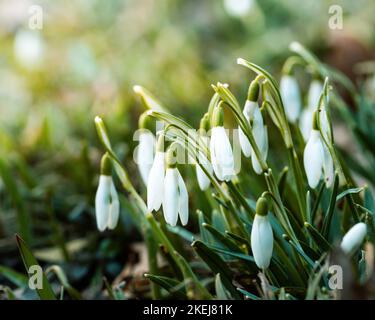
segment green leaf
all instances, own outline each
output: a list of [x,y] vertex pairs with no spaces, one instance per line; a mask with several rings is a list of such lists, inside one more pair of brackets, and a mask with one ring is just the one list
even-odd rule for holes
[[324,219],[322,230],[322,235],[326,238],[328,238],[329,232],[331,225],[333,215],[336,203],[336,200],[338,191],[339,181],[339,176],[336,172],[334,180],[334,184],[331,195],[329,207],[326,215]]
[[148,274],[144,274],[145,277],[161,287],[168,291],[174,299],[180,299],[185,300],[187,297],[185,292],[182,288],[181,286],[181,282],[171,278],[163,276]]
[[209,224],[205,223],[204,222],[203,227],[211,233],[215,238],[216,239],[227,248],[236,252],[242,252],[242,249],[232,240],[227,236],[223,234],[216,229],[212,226]]
[[163,107],[161,103],[153,94],[143,87],[139,85],[135,85],[134,87],[133,85],[133,91],[138,95],[139,95],[142,101],[146,108],[151,109],[157,111],[166,111],[165,107]]
[[199,256],[209,267],[212,271],[216,274],[220,273],[224,285],[229,292],[235,297],[239,297],[237,292],[232,284],[232,280],[233,276],[232,272],[229,268],[224,260],[216,253],[201,241],[197,240],[192,243],[192,246],[195,250]]
[[317,245],[319,249],[321,249],[324,251],[331,250],[332,248],[330,244],[329,243],[320,232],[309,223],[307,222],[305,222],[304,226],[311,236]]
[[1,275],[6,278],[14,284],[19,287],[28,287],[28,277],[25,276],[25,275],[18,272],[12,269],[2,265],[0,265],[0,275]]
[[[25,267],[27,274],[28,272],[30,267],[33,266],[40,266],[30,250],[27,245],[20,236],[16,235],[16,239],[19,250]],[[46,276],[43,271],[42,278],[42,289],[36,289],[39,296],[41,300],[56,300],[56,297]]]
[[216,296],[218,300],[230,300],[231,298],[230,294],[226,291],[221,280],[221,278],[220,273],[218,273],[215,278],[215,288]]
[[239,288],[236,289],[247,297],[251,299],[252,300],[260,300],[262,299],[253,294],[243,289]]
[[339,194],[336,198],[336,202],[340,200],[346,196],[351,194],[355,194],[359,193],[364,190],[365,190],[366,187],[365,186],[363,187],[351,188],[344,191]]

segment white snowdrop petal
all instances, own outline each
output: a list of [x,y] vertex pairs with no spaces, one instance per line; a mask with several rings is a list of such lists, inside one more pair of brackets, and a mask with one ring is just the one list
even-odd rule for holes
[[188,198],[188,194],[186,186],[182,177],[179,171],[177,169],[178,179],[179,198],[178,209],[179,215],[181,223],[184,227],[188,222],[189,215]]
[[324,155],[323,154],[323,148],[322,143],[320,139],[320,133],[316,130],[312,130],[310,134],[310,138],[305,147],[304,154],[304,164],[306,175],[307,175],[308,183],[311,188],[315,188],[318,184],[322,174],[323,160]]
[[215,133],[217,136],[215,140],[215,150],[217,162],[220,167],[221,173],[223,180],[228,181],[233,177],[234,173],[234,160],[231,145],[228,136],[226,135],[224,127],[216,127]]
[[323,87],[322,83],[318,80],[313,80],[310,85],[308,93],[308,108],[315,110],[318,106],[321,93],[322,93]]
[[97,226],[99,231],[103,231],[107,228],[107,224],[110,210],[110,189],[112,181],[112,176],[100,175],[98,188],[96,193],[95,202],[95,209]]
[[365,237],[367,232],[367,228],[365,223],[361,222],[360,222],[356,224],[355,224],[345,235],[342,240],[341,244],[341,248],[345,253],[349,254],[357,250],[362,243]]
[[154,155],[155,137],[151,132],[147,131],[140,132],[139,141],[139,145],[137,151],[137,164],[143,181],[147,186],[148,176],[153,164]]
[[238,130],[239,144],[240,142],[241,149],[245,157],[250,157],[251,155],[252,150],[251,145],[248,139],[241,128],[239,126]]
[[261,216],[256,213],[254,220],[251,233],[251,246],[253,255],[255,262],[259,268],[263,269],[268,268],[272,256],[273,246],[273,235],[272,228],[268,216]]
[[289,121],[293,123],[296,121],[299,115],[301,107],[301,100],[300,93],[297,81],[293,76],[288,75],[284,75],[281,79],[280,84],[280,91],[282,98],[285,110],[286,115]]
[[[208,188],[210,184],[210,180],[197,162],[196,167],[196,174],[199,186],[202,191],[206,190]],[[209,161],[206,156],[199,152],[199,158],[198,160],[200,164],[204,167],[207,172],[211,174],[213,173],[213,169]]]
[[179,202],[178,179],[178,172],[176,168],[167,168],[164,183],[163,210],[165,221],[172,226],[176,226],[178,217]]
[[213,128],[211,132],[210,149],[211,162],[213,167],[214,172],[218,179],[222,181],[223,179],[221,168],[218,162],[218,159],[216,155],[216,143],[217,135],[214,133],[216,132],[215,129],[217,128]]
[[108,219],[108,221],[107,225],[109,229],[114,229],[117,225],[119,218],[120,209],[120,205],[118,195],[114,185],[113,180],[112,180],[110,192],[111,202]]
[[155,210],[157,211],[160,207],[162,203],[163,197],[163,189],[165,168],[165,164],[164,160],[165,154],[164,152],[157,152],[155,156],[154,162],[149,175],[147,187],[147,206],[149,211]]
[[312,127],[312,123],[313,119],[314,109],[308,108],[302,111],[299,124],[301,132],[305,141],[308,141]]

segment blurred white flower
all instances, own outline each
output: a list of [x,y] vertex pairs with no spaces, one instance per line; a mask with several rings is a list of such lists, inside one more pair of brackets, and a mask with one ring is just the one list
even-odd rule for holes
[[294,123],[299,116],[301,108],[301,98],[298,83],[295,77],[288,75],[283,75],[280,82],[280,91],[284,106],[286,115],[289,122]]
[[245,16],[249,13],[254,4],[254,0],[224,0],[224,7],[227,13],[232,16],[236,17],[240,17]]
[[345,235],[342,240],[341,245],[340,245],[342,250],[347,254],[349,254],[353,253],[359,248],[365,238],[367,231],[366,223],[360,222],[356,224],[345,234]]
[[103,231],[108,228],[109,229],[114,229],[118,223],[120,206],[119,203],[118,195],[113,182],[112,176],[101,174],[99,179],[99,183],[95,199],[95,206],[97,226],[99,231]]
[[300,129],[305,141],[309,140],[310,133],[312,129],[313,116],[314,112],[319,106],[319,101],[323,88],[321,81],[314,79],[311,83],[309,88],[308,95],[307,107],[302,111],[299,123]]
[[272,227],[269,220],[268,213],[268,208],[267,203],[265,198],[262,197],[257,200],[256,212],[251,232],[251,246],[254,259],[257,266],[261,269],[266,269],[269,265],[272,257],[273,247],[273,234]]
[[21,65],[26,68],[31,70],[35,69],[39,67],[43,61],[45,48],[45,43],[40,33],[36,30],[32,31],[26,30],[19,30],[16,35],[14,41],[14,53],[16,58]]

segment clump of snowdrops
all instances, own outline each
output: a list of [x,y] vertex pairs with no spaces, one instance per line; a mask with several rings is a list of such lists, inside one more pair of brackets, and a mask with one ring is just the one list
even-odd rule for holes
[[[95,123],[103,148],[99,182],[95,200],[96,221],[99,232],[116,229],[121,209],[118,193],[123,189],[130,200],[131,210],[127,210],[143,236],[147,249],[149,271],[143,276],[149,280],[151,297],[155,299],[169,298],[182,299],[316,299],[353,298],[371,289],[375,238],[373,214],[375,203],[369,187],[356,185],[350,168],[335,145],[334,124],[331,116],[336,109],[343,110],[344,102],[337,93],[336,86],[341,86],[348,90],[356,101],[358,95],[351,82],[342,75],[319,62],[315,57],[298,43],[292,43],[291,50],[295,53],[284,64],[279,86],[275,78],[262,68],[241,58],[236,61],[255,76],[249,84],[247,96],[237,100],[227,83],[212,85],[213,95],[197,129],[172,114],[147,90],[137,85],[133,88],[147,109],[139,118],[139,129],[135,135],[138,144],[134,157],[143,186],[133,185],[134,174],[130,175],[112,147],[109,133],[102,118],[96,116]],[[297,68],[310,78],[309,89],[303,95],[295,73]],[[205,205],[195,200],[200,192],[205,199]],[[110,285],[105,283],[110,297],[116,297]],[[235,124],[228,130],[228,118],[235,119]],[[116,187],[113,176],[117,176],[122,185]],[[268,137],[278,136],[277,144]]]

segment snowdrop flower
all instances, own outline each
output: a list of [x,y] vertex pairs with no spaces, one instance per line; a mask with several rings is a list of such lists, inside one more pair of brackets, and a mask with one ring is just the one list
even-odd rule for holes
[[[207,132],[209,128],[209,117],[207,113],[206,113],[204,117],[201,119],[200,128],[200,135],[201,141],[204,145],[204,147],[210,146],[209,145],[209,137],[207,136]],[[202,191],[206,190],[209,186],[210,184],[210,180],[206,174],[198,163],[196,163],[196,174],[199,186]],[[213,169],[211,164],[205,155],[200,151],[198,151],[198,161],[205,169],[208,173],[212,175],[213,173]]]
[[139,120],[139,126],[140,130],[139,139],[139,143],[136,156],[136,162],[141,175],[141,177],[145,185],[147,185],[149,173],[153,164],[154,156],[155,137],[152,132],[147,129],[149,118],[148,114],[143,113]]
[[254,0],[224,0],[224,7],[227,13],[230,15],[234,17],[241,17],[245,16],[249,13],[252,8],[254,4]]
[[[259,107],[257,102],[259,94],[259,84],[255,79],[250,85],[248,93],[248,97],[244,108],[243,113],[245,117],[251,126],[252,134],[262,156],[264,161],[266,160],[268,153],[268,137],[267,128],[264,124],[262,114]],[[248,139],[241,128],[240,126],[238,130],[239,134],[239,140],[243,154],[246,157],[252,156],[252,163],[254,171],[258,174],[262,174],[262,169],[253,149]]]
[[187,189],[179,171],[176,166],[176,160],[173,153],[173,144],[168,150],[166,158],[167,166],[164,182],[163,206],[163,210],[165,221],[172,226],[176,226],[178,218],[179,216],[182,225],[186,225],[188,221],[189,212],[188,211],[188,194]]
[[[249,123],[250,124],[254,116],[255,111],[257,108],[259,109],[257,100],[259,95],[259,85],[258,81],[252,81],[249,87],[247,100],[246,101],[243,111],[244,116]],[[239,135],[239,142],[243,153],[245,157],[250,157],[252,152],[252,148],[250,143],[248,139],[243,131],[239,125],[238,129]]]
[[102,158],[101,163],[101,171],[98,188],[96,193],[95,202],[95,206],[97,226],[99,231],[103,231],[108,228],[109,229],[114,229],[118,223],[120,206],[117,192],[115,188],[111,174],[111,165],[109,157],[106,153]]
[[256,207],[256,213],[253,224],[251,232],[251,246],[254,259],[256,264],[260,269],[264,269],[268,268],[271,260],[273,249],[273,234],[271,225],[269,220],[268,213],[268,208],[267,201],[264,197],[260,197],[257,202]]
[[153,211],[153,210],[157,211],[161,206],[163,199],[163,191],[165,168],[165,163],[164,140],[164,136],[162,133],[159,137],[157,144],[156,152],[153,164],[149,173],[147,184],[147,207],[149,211]]
[[40,66],[42,62],[44,54],[45,44],[43,39],[39,32],[34,30],[34,31],[21,30],[16,33],[14,44],[14,52],[15,56],[18,61],[22,66],[31,70],[36,68]]
[[211,131],[210,152],[213,169],[218,179],[222,181],[230,181],[235,174],[234,169],[234,159],[230,142],[228,137],[223,126],[224,118],[223,110],[220,103],[213,111],[213,127]]
[[323,173],[327,188],[328,186],[329,188],[332,184],[334,176],[334,172],[333,161],[329,151],[327,147],[322,140],[320,133],[317,127],[316,118],[316,113],[315,111],[313,122],[313,129],[311,130],[309,139],[305,147],[304,154],[304,164],[306,175],[307,175],[308,183],[311,188],[315,188],[318,184]]
[[359,248],[365,238],[367,231],[366,223],[360,222],[356,224],[345,234],[345,235],[342,240],[341,245],[340,245],[342,250],[347,254],[351,254],[353,253]]
[[309,88],[308,95],[307,107],[302,111],[299,124],[301,131],[305,141],[309,140],[310,133],[312,129],[313,116],[314,112],[319,105],[319,101],[323,88],[321,81],[314,79],[311,83]]
[[301,100],[299,88],[297,81],[292,75],[287,74],[282,76],[280,83],[280,91],[285,110],[286,115],[289,122],[294,123],[299,116],[301,108]]

